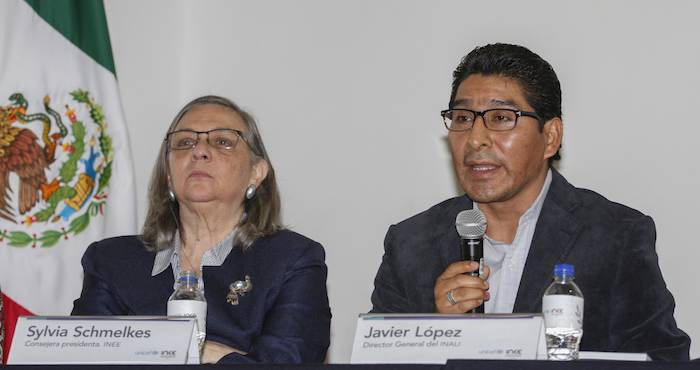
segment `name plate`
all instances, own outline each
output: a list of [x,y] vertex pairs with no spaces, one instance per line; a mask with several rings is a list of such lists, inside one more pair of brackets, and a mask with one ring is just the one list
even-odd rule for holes
[[199,363],[199,354],[197,341],[193,337],[196,326],[196,318],[174,317],[140,317],[136,316],[120,317],[116,316],[102,317],[54,317],[20,317],[15,328],[8,364],[176,364]]
[[363,314],[358,318],[351,359],[351,363],[428,363],[443,364],[449,359],[547,359],[543,316],[539,314],[484,314],[468,315],[414,314]]

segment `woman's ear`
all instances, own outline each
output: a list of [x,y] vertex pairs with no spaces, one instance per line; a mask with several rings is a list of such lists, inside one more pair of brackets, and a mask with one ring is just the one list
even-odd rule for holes
[[269,169],[269,163],[264,159],[259,159],[253,166],[253,171],[251,181],[252,184],[259,186],[266,177],[268,173]]

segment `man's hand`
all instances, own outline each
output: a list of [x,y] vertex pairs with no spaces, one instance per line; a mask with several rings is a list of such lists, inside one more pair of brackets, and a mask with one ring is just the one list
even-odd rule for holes
[[223,357],[229,354],[234,352],[238,353],[242,355],[246,355],[247,353],[217,342],[206,340],[204,343],[202,356],[201,363],[216,363]]
[[[461,261],[449,265],[441,275],[437,278],[434,289],[434,299],[437,313],[465,313],[481,305],[484,301],[489,299],[491,295],[487,292],[489,285],[485,280],[489,277],[490,270],[488,266],[484,266],[483,277],[475,277],[464,274],[479,270],[479,263],[472,261]],[[450,292],[456,304],[449,301],[448,296]]]

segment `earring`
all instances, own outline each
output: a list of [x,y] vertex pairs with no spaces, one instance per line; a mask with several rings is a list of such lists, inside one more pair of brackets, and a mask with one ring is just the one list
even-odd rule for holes
[[173,193],[172,189],[168,189],[168,196],[171,201],[175,202],[176,200],[176,198],[174,192]]
[[257,190],[255,185],[253,183],[246,188],[245,194],[245,198],[248,200],[252,199],[255,195],[256,191]]

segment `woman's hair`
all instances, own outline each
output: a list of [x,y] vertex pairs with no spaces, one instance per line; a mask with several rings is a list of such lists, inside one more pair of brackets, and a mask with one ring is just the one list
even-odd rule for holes
[[247,128],[242,139],[247,143],[250,150],[253,163],[262,160],[267,161],[269,168],[267,175],[258,187],[253,198],[245,201],[245,213],[238,227],[234,241],[234,246],[241,245],[244,249],[250,246],[257,238],[271,234],[282,228],[280,220],[280,198],[276,182],[274,170],[261,138],[260,133],[253,117],[230,100],[219,96],[202,96],[191,101],[182,108],[175,117],[167,130],[166,139],[161,142],[159,153],[152,172],[148,192],[149,204],[141,238],[148,250],[157,251],[169,248],[177,230],[180,224],[179,203],[169,197],[170,190],[168,180],[168,162],[167,133],[174,130],[185,114],[195,107],[205,105],[217,105],[225,107],[239,115],[243,120]]

